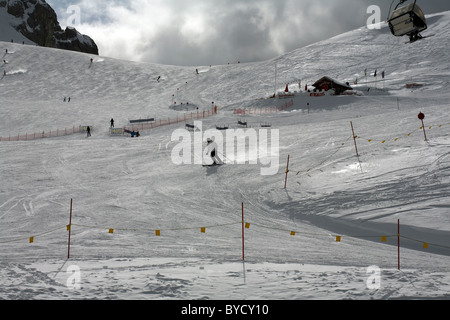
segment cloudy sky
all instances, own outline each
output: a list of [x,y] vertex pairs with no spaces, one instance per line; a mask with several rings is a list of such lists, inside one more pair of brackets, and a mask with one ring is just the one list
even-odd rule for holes
[[[247,62],[266,60],[309,44],[365,25],[370,16],[367,12],[369,5],[378,5],[381,9],[382,20],[386,20],[392,0],[323,0],[319,1],[307,0],[46,0],[56,12],[61,26],[73,25],[82,33],[91,36],[99,47],[100,55],[114,58],[162,64],[195,66],[234,63],[238,61]],[[450,0],[419,0],[418,3],[426,14],[450,10]]]

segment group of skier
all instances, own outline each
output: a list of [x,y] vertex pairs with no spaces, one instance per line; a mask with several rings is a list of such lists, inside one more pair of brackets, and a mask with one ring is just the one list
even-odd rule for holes
[[[6,70],[3,70],[3,76],[4,78],[7,74]],[[6,60],[6,59],[3,60],[4,65],[5,67],[8,63]],[[5,55],[4,55],[5,57],[8,53],[8,49],[5,49]]]

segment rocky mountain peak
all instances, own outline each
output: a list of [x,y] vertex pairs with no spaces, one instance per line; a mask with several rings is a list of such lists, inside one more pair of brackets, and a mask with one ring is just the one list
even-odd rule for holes
[[0,0],[0,8],[5,8],[10,17],[10,23],[14,28],[28,39],[40,46],[50,47],[93,54],[98,55],[98,48],[94,41],[89,36],[80,34],[76,29],[68,27],[62,31],[55,12],[45,0]]

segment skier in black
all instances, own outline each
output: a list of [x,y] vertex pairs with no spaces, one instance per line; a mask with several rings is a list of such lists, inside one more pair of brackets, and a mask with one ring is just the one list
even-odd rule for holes
[[213,162],[209,165],[219,165],[223,164],[222,160],[217,156],[217,151],[216,153],[217,145],[212,139],[208,138],[207,141],[207,154],[211,157],[212,161]]
[[114,120],[112,117],[110,121],[111,125],[111,128],[114,128]]
[[90,137],[91,135],[91,130],[89,126],[87,126],[87,137]]

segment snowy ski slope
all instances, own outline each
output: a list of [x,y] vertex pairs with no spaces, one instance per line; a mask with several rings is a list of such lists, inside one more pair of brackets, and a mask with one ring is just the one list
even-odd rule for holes
[[[0,141],[0,299],[273,299],[448,299],[450,290],[450,180],[449,37],[450,11],[428,17],[430,37],[411,45],[391,35],[386,25],[380,30],[358,29],[263,62],[214,66],[184,67],[130,62],[47,48],[0,42],[1,67],[0,82],[0,137],[4,138],[31,133],[90,125],[94,127],[92,138],[80,133],[62,137],[24,141]],[[109,136],[109,119],[114,118],[116,127],[127,126],[129,120],[150,117],[158,119],[181,117],[187,113],[210,109],[217,104],[219,114],[202,120],[203,131],[224,124],[235,130],[238,120],[246,120],[253,130],[261,131],[261,123],[271,123],[271,130],[279,130],[279,157],[271,158],[273,165],[280,164],[277,175],[261,176],[262,160],[254,150],[236,155],[237,160],[256,160],[258,164],[235,164],[224,154],[225,166],[207,169],[199,165],[174,165],[171,155],[178,141],[171,141],[174,130],[185,128],[183,123],[142,131],[139,138]],[[297,92],[291,108],[283,112],[242,115],[233,115],[233,109],[278,107],[290,100],[268,98],[276,91],[283,91],[288,82],[292,93],[324,76],[352,84],[359,95],[314,97]],[[382,270],[380,288],[368,289],[368,267],[376,265]],[[73,202],[70,260],[66,259],[71,198]],[[245,264],[242,260],[242,202],[245,215]],[[73,276],[70,265],[80,269],[79,288],[71,288]],[[400,272],[398,268],[397,221],[401,228]],[[424,138],[418,113],[424,112],[428,142]],[[354,127],[360,158],[356,157],[350,122]],[[288,155],[290,159],[287,188],[283,189]],[[405,87],[412,82],[423,85],[414,89]]]

